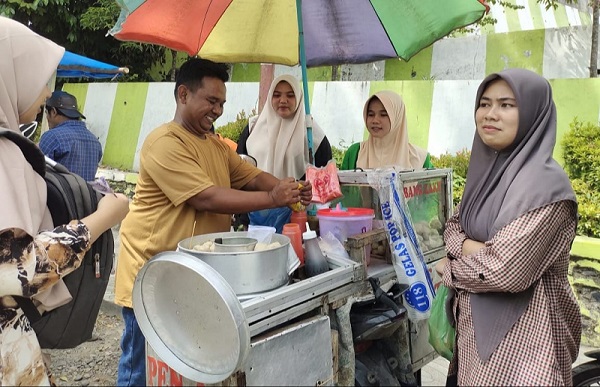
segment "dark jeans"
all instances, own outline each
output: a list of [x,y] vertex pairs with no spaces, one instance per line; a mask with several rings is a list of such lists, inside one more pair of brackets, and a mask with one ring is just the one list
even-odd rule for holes
[[124,331],[121,340],[121,348],[122,352],[118,367],[117,386],[146,386],[145,347],[145,339],[139,327],[132,308],[123,307],[122,312],[124,323]]

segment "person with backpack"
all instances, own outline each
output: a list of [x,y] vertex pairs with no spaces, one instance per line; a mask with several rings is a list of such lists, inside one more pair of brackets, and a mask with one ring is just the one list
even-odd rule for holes
[[0,218],[0,284],[0,385],[49,385],[55,382],[44,360],[35,332],[14,298],[18,296],[29,298],[49,289],[63,277],[78,268],[84,255],[98,236],[123,219],[128,210],[128,198],[119,194],[108,195],[100,200],[97,211],[88,216],[54,228],[46,202],[46,184],[42,175],[44,170],[35,170],[13,138],[22,143],[27,142],[36,150],[35,144],[23,137],[19,129],[19,124],[33,121],[42,108],[50,93],[46,85],[55,71],[65,49],[38,35],[19,22],[0,16],[0,54],[2,61],[0,68],[0,130],[9,134],[0,137],[0,201],[2,205],[2,214]]
[[82,120],[86,117],[78,111],[76,97],[64,91],[54,91],[51,96],[46,102],[47,119],[50,130],[42,134],[39,146],[46,156],[63,165],[70,171],[79,175],[86,181],[94,181],[98,166],[102,156],[102,146],[98,139],[86,126]]
[[292,177],[280,179],[255,167],[244,160],[226,144],[211,133],[213,123],[222,115],[226,97],[226,82],[229,78],[226,65],[198,58],[191,58],[181,66],[176,77],[174,94],[176,101],[176,112],[173,120],[156,128],[146,137],[140,153],[140,169],[131,208],[120,229],[120,246],[115,279],[115,303],[123,307],[122,312],[125,325],[121,343],[122,355],[119,363],[117,386],[146,385],[145,356],[145,339],[137,323],[133,309],[132,293],[136,276],[145,263],[160,252],[176,250],[178,242],[190,236],[229,231],[231,227],[231,214],[292,205],[301,202],[306,205],[312,200],[312,185],[303,182],[303,189],[298,188],[299,183]]

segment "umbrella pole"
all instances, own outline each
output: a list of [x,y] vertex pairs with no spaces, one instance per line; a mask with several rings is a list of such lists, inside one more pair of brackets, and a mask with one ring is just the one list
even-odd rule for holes
[[302,16],[302,0],[296,0],[296,4],[299,35],[299,46],[300,62],[302,74],[302,78],[304,98],[305,110],[306,116],[307,136],[309,152],[309,162],[314,165],[314,155],[312,129],[312,118],[310,114],[310,102],[309,97],[305,50],[304,43],[303,25]]

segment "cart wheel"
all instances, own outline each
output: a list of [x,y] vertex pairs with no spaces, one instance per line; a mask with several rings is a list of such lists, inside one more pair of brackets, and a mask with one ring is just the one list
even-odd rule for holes
[[573,386],[600,386],[600,361],[596,360],[582,364],[574,368],[573,369]]

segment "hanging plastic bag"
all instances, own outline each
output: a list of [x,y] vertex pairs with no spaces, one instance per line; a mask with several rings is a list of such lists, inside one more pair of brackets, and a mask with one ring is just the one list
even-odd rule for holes
[[306,180],[310,182],[312,186],[312,202],[322,204],[327,203],[337,198],[342,196],[336,165],[334,160],[330,160],[325,167],[320,168],[310,165],[307,167],[306,176]]
[[436,297],[434,299],[431,314],[428,321],[429,333],[429,342],[436,351],[442,356],[448,360],[452,359],[455,340],[455,330],[450,323],[446,314],[445,307],[449,291],[446,286],[440,285],[437,291]]
[[378,191],[382,215],[391,252],[393,266],[399,282],[409,286],[408,290],[403,293],[404,304],[407,310],[408,317],[412,321],[426,320],[430,314],[432,302],[435,296],[435,289],[416,235],[405,198],[396,172],[392,167],[368,172],[367,177],[369,184]]

